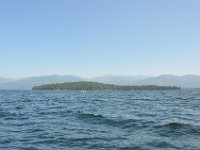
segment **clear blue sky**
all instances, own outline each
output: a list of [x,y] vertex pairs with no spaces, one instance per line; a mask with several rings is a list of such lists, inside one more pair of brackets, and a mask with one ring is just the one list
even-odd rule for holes
[[83,76],[95,76],[107,74],[120,75],[146,75],[175,74],[179,75],[186,74],[200,74],[200,0],[0,0],[0,77],[10,77],[15,78],[35,75],[58,74],[71,74]]

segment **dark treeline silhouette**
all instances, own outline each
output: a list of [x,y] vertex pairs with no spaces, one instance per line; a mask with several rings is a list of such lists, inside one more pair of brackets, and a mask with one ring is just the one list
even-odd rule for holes
[[147,85],[138,86],[130,85],[123,86],[123,85],[106,84],[95,82],[81,81],[79,82],[70,82],[62,83],[48,84],[39,86],[35,86],[31,89],[34,90],[176,90],[180,89],[180,87],[172,86],[165,86]]

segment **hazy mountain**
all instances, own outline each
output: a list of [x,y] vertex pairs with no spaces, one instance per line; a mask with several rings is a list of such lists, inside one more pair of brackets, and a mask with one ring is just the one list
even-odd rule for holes
[[52,75],[48,76],[43,76],[33,77],[22,79],[16,81],[10,82],[4,82],[0,83],[0,89],[30,89],[34,86],[45,84],[54,83],[59,83],[68,82],[73,81],[71,82],[82,81],[93,81],[97,82],[113,84],[126,85],[131,85],[135,82],[147,78],[144,76],[113,76],[109,75],[107,76],[103,76],[92,78],[83,78],[75,76],[69,75],[64,76],[56,75]]
[[2,84],[0,84],[0,89],[30,89],[34,86],[45,84],[53,83],[57,83],[70,82],[70,81],[75,82],[83,80],[79,77],[74,76],[70,75],[63,76],[55,75],[50,75],[48,76],[44,76],[32,77],[18,80],[13,82],[9,82],[5,83],[5,82]]
[[112,76],[110,75],[106,76],[102,76],[91,78],[83,78],[75,76],[69,75],[64,76],[56,75],[52,75],[48,76],[43,76],[33,77],[17,80],[16,81],[8,79],[2,78],[0,78],[0,89],[30,89],[34,86],[43,85],[41,84],[58,83],[68,82],[87,81],[93,81],[103,83],[113,84],[124,85],[150,85],[169,86],[179,86],[183,88],[200,88],[200,76],[194,75],[177,76],[171,75],[163,75],[155,77],[139,76]]
[[138,81],[148,78],[147,76],[119,76],[105,75],[107,76],[103,76],[95,77],[88,80],[102,83],[114,84],[125,85],[132,85],[137,81]]
[[1,78],[0,76],[0,84],[10,82],[14,81],[11,79],[5,78]]
[[163,86],[167,85],[171,85],[170,86],[174,85],[175,86],[179,86],[183,88],[200,88],[200,76],[196,75],[186,75],[182,76],[166,75],[162,75],[160,76],[154,77],[142,80],[135,82],[136,85],[165,85]]

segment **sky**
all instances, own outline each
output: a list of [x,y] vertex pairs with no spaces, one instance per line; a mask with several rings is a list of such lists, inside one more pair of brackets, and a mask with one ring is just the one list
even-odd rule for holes
[[31,0],[2,0],[0,3],[0,77],[18,78],[23,77],[54,74],[70,74],[87,77],[112,74],[113,75],[149,75],[172,74],[176,75],[193,74],[200,74],[200,1],[198,0],[133,0]]

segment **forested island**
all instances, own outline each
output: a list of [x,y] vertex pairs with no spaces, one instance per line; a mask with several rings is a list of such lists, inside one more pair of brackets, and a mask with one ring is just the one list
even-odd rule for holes
[[122,85],[106,84],[95,82],[83,81],[79,81],[81,82],[70,82],[62,83],[48,84],[37,86],[35,86],[31,89],[34,90],[178,90],[182,88],[175,86],[165,86],[147,85],[138,86],[132,85]]

